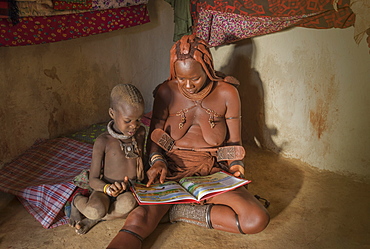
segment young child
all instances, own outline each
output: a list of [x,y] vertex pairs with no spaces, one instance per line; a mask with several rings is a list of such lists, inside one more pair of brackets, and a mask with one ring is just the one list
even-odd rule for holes
[[139,90],[134,86],[130,84],[119,84],[114,87],[111,92],[109,114],[112,119],[107,126],[108,131],[98,136],[94,144],[91,164],[89,176],[89,184],[93,191],[91,195],[87,197],[77,194],[72,201],[71,213],[69,225],[75,228],[78,234],[84,234],[90,230],[94,225],[103,220],[111,220],[117,218],[125,218],[137,205],[136,201],[128,188],[128,178],[139,181],[143,180],[144,176],[142,157],[146,130],[141,124],[141,120],[144,110],[144,100]]

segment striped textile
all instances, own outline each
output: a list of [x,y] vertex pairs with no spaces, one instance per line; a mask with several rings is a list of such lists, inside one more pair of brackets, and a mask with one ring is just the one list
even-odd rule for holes
[[6,18],[10,17],[10,9],[9,4],[10,4],[8,0],[0,0],[0,18]]
[[72,184],[72,180],[84,169],[89,169],[91,160],[93,145],[68,138],[63,137],[54,139],[40,141],[36,143],[24,153],[14,160],[0,169],[0,191],[6,192],[17,196],[28,211],[41,223],[44,228],[52,228],[62,224],[66,224],[67,220],[62,211],[64,205],[77,186]]
[[70,195],[71,196],[76,187],[76,186],[69,182],[67,183],[58,184],[52,185],[43,185],[25,188],[21,196],[17,196],[20,201],[29,213],[34,216],[37,221],[39,221],[44,228],[53,228],[62,225],[67,224],[68,220],[63,211],[64,206]]

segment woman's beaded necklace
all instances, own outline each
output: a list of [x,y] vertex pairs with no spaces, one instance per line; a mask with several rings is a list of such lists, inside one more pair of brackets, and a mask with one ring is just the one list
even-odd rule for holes
[[180,86],[181,85],[177,83],[178,87],[179,90],[182,95],[188,99],[194,101],[196,101],[204,99],[211,91],[213,87],[213,83],[212,80],[209,84],[204,87],[204,89],[203,89],[197,93],[194,93],[192,94],[188,92]]
[[221,115],[219,115],[211,109],[205,108],[202,105],[202,101],[211,91],[213,87],[213,82],[211,81],[206,87],[199,92],[197,93],[191,94],[185,90],[178,83],[178,88],[182,95],[188,99],[194,102],[194,106],[187,108],[181,110],[176,113],[176,116],[180,116],[181,120],[179,124],[179,129],[183,128],[186,121],[186,115],[185,115],[189,110],[194,108],[197,106],[199,106],[206,111],[206,113],[210,115],[209,120],[209,121],[211,128],[214,128],[215,124],[215,122],[214,118],[217,117],[221,117]]

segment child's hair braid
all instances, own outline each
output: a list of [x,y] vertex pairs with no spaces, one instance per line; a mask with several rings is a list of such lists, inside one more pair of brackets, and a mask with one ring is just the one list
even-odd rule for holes
[[121,103],[123,103],[135,106],[144,105],[144,100],[141,93],[140,92],[134,85],[130,84],[118,84],[112,89],[110,97],[110,107],[113,108],[116,104]]

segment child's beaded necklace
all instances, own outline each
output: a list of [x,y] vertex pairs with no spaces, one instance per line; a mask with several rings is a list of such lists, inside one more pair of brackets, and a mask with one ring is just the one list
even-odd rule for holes
[[[114,120],[112,120],[108,123],[107,128],[108,132],[112,137],[117,139],[120,143],[121,150],[125,153],[126,158],[130,159],[139,157],[140,156],[136,153],[134,152],[138,152],[138,148],[136,140],[134,136],[127,136],[123,134],[118,134],[120,133],[115,132],[113,128]],[[131,142],[129,143],[125,143],[122,141],[120,140],[124,140],[128,139],[131,138]]]

